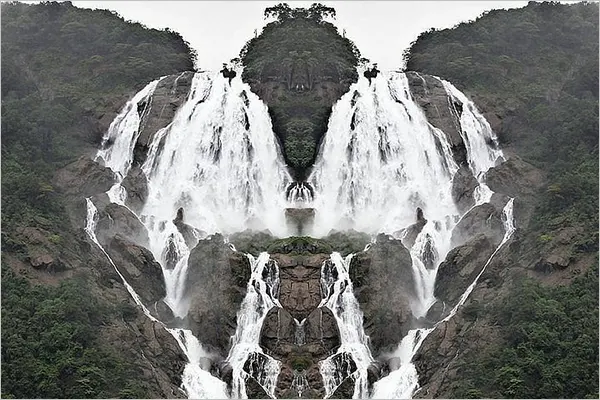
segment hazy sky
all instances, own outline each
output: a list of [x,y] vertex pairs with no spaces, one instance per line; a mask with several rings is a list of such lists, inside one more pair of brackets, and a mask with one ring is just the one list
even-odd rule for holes
[[[263,10],[284,0],[268,1],[72,1],[76,7],[112,9],[126,19],[141,23],[149,27],[162,29],[167,27],[180,33],[198,53],[198,68],[209,70],[220,69],[221,64],[237,56],[246,41],[252,37],[256,28],[259,33],[266,22],[263,17]],[[464,21],[473,20],[486,10],[524,7],[528,1],[320,1],[325,5],[333,7],[337,10],[337,20],[330,20],[341,32],[346,29],[346,36],[355,42],[363,56],[379,64],[380,69],[389,70],[401,67],[402,53],[420,33],[432,27],[447,28]],[[287,1],[293,7],[307,7],[315,1]]]

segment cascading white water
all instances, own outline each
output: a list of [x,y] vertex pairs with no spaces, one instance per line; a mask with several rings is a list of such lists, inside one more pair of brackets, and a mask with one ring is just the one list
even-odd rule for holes
[[[173,220],[181,207],[184,211],[185,223],[196,241],[212,232],[227,233],[241,231],[247,228],[268,229],[275,235],[285,235],[284,210],[286,205],[285,190],[291,180],[281,160],[266,107],[250,90],[249,86],[235,78],[230,84],[219,74],[198,73],[194,76],[188,98],[178,111],[171,123],[151,136],[147,157],[141,168],[147,177],[148,198],[138,217],[146,226],[149,236],[149,248],[162,266],[166,288],[165,301],[176,316],[183,317],[187,314],[189,303],[184,294],[190,248],[183,234]],[[121,183],[133,164],[134,148],[142,128],[139,124],[152,105],[152,95],[160,80],[148,85],[128,102],[111,126],[96,157],[118,174],[117,183],[107,192],[111,201],[125,206],[127,194]],[[190,398],[224,398],[225,384],[201,368],[201,360],[209,356],[188,329],[171,330],[190,360],[184,371],[183,385]],[[235,388],[235,396],[245,393],[244,388]],[[268,377],[273,376],[273,371],[265,369],[264,374]]]
[[[429,123],[425,115],[411,95],[407,77],[401,73],[381,74],[370,86],[366,79],[360,79],[334,107],[319,156],[309,180],[314,189],[314,199],[310,205],[317,210],[313,234],[320,236],[327,234],[330,229],[354,229],[371,233],[385,232],[400,238],[409,248],[415,282],[415,298],[411,305],[412,314],[418,318],[423,317],[434,302],[434,285],[438,267],[451,249],[452,231],[461,217],[452,197],[452,179],[458,169],[446,134]],[[474,192],[475,207],[490,200],[492,193],[484,181],[484,173],[503,157],[490,126],[471,101],[448,82],[441,81],[448,95],[448,106],[455,115],[460,115],[460,133],[466,149],[469,168],[480,184]],[[411,330],[400,344],[396,355],[401,361],[400,368],[376,385],[375,397],[397,396],[408,397],[417,386],[416,370],[411,362],[411,358],[431,329]],[[421,209],[425,222],[413,243],[404,242],[411,226],[416,222],[417,209]],[[381,387],[394,388],[385,393]]]
[[454,161],[448,140],[442,132],[428,124],[425,116],[410,96],[407,78],[402,74],[387,74],[375,80],[371,87],[364,78],[352,86],[334,107],[318,160],[309,179],[315,191],[313,206],[317,210],[314,235],[322,236],[332,229],[351,228],[369,233],[388,232],[392,233],[413,223],[418,206],[422,209],[426,218],[446,222],[446,217],[458,214],[451,195],[451,180],[458,167]]
[[[200,360],[208,356],[202,348],[197,340],[189,330],[183,329],[172,329],[163,325],[164,328],[175,338],[186,355],[189,361],[184,370],[182,378],[182,386],[190,398],[226,399],[226,384],[213,376],[207,371],[200,367]],[[98,218],[98,214],[97,209],[90,198],[86,198],[87,214],[85,231],[106,257],[117,273],[128,291],[136,303],[143,311],[146,316],[154,322],[163,324],[154,317],[141,300],[139,296],[135,291],[128,283],[120,272],[110,256],[99,242],[95,234]]]
[[248,373],[243,369],[250,356],[261,355],[261,362],[258,380],[268,395],[274,398],[274,394],[281,363],[264,353],[259,344],[263,322],[269,310],[274,307],[281,307],[276,297],[278,290],[279,276],[276,262],[269,262],[269,253],[262,252],[256,260],[253,256],[248,255],[252,268],[252,274],[247,287],[247,292],[237,316],[237,326],[232,345],[227,359],[233,370],[233,377],[231,387],[231,398],[247,398],[245,383]]
[[133,158],[132,156],[135,144],[140,134],[140,123],[144,115],[148,113],[152,106],[152,95],[158,84],[164,78],[160,78],[149,83],[131,99],[125,105],[118,116],[113,120],[102,140],[101,148],[96,155],[95,160],[103,162],[105,166],[111,168],[117,177],[117,181],[107,193],[111,202],[124,205],[126,197],[125,189],[120,185],[131,167]]
[[349,354],[356,365],[356,371],[353,376],[355,380],[354,398],[365,398],[368,394],[367,368],[373,361],[368,345],[367,336],[364,332],[363,325],[363,316],[358,302],[353,293],[353,286],[349,276],[349,267],[352,255],[342,258],[339,253],[335,252],[331,254],[330,263],[322,266],[322,285],[327,292],[319,307],[325,306],[331,310],[337,322],[340,334],[340,345],[337,352],[320,363],[320,371],[323,376],[326,398],[332,395],[339,384],[341,384],[339,366],[335,364],[334,359],[340,355]]
[[503,209],[502,219],[505,230],[503,239],[485,263],[481,271],[465,291],[458,302],[444,319],[435,324],[433,328],[410,330],[402,341],[394,355],[400,358],[401,362],[400,368],[394,371],[374,384],[373,389],[372,398],[377,399],[410,398],[414,392],[418,387],[418,375],[412,359],[428,335],[440,324],[447,321],[455,315],[458,310],[464,303],[474,288],[480,277],[497,253],[512,236],[515,230],[513,211],[513,204],[514,200],[511,197]]

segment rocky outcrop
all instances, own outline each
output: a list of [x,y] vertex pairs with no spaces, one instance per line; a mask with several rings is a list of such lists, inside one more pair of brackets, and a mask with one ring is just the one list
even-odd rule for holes
[[154,258],[153,254],[147,249],[136,244],[118,234],[104,248],[109,254],[119,271],[140,297],[147,307],[164,298],[166,294],[166,290],[161,266]]
[[519,158],[515,156],[501,164],[488,170],[486,174],[486,182],[492,191],[513,197],[526,198],[533,196],[544,183],[544,175],[539,169]]
[[469,285],[471,284],[484,267],[486,262],[490,257],[496,246],[489,238],[484,235],[478,235],[473,239],[461,246],[455,248],[449,252],[445,260],[439,265],[434,290],[434,294],[437,299],[448,307],[453,307]]
[[472,240],[477,236],[482,234],[490,240],[493,246],[497,246],[501,241],[504,235],[505,231],[502,219],[502,208],[498,208],[488,202],[472,208],[468,213],[464,215],[455,227],[452,233],[451,242],[451,246],[454,248]]
[[455,174],[452,181],[452,197],[460,213],[464,213],[475,204],[475,200],[473,196],[474,190],[479,184],[478,182],[467,165],[462,165]]
[[107,191],[116,182],[115,175],[110,168],[103,166],[86,156],[83,156],[57,171],[54,178],[54,183],[66,194],[75,197],[83,198]]
[[175,219],[172,221],[185,240],[186,244],[190,249],[195,247],[197,245],[199,238],[205,236],[206,232],[202,232],[189,225],[184,222],[184,212],[183,208],[179,208],[176,215]]
[[123,180],[121,184],[127,191],[127,197],[126,202],[127,206],[135,212],[139,214],[143,207],[147,199],[148,193],[148,183],[147,178],[144,173],[138,165],[134,165],[129,171],[127,175]]
[[453,104],[441,82],[438,78],[432,76],[411,71],[406,73],[411,92],[413,98],[421,108],[431,125],[441,130],[445,133],[450,144],[455,161],[460,166],[467,165],[467,155],[466,148],[461,136],[460,119],[460,114],[462,110],[462,103]]
[[186,100],[190,90],[194,74],[194,72],[187,71],[177,75],[170,75],[162,79],[158,84],[153,94],[149,100],[149,104],[142,103],[138,104],[138,110],[143,111],[143,117],[140,123],[140,130],[138,138],[134,148],[134,160],[133,165],[141,166],[146,159],[149,147],[156,133],[170,124],[174,117],[177,110]]
[[147,247],[149,240],[147,229],[137,217],[137,216],[125,207],[114,203],[110,203],[102,210],[98,210],[98,220],[96,234],[99,241],[103,246],[107,246],[115,235],[118,234],[128,239],[128,240],[141,246]]
[[371,351],[375,357],[390,350],[399,344],[402,338],[410,328],[412,316],[410,302],[413,297],[414,281],[411,267],[412,263],[410,254],[400,241],[383,234],[378,236],[375,243],[366,251],[356,254],[351,261],[349,274],[353,283],[354,293],[359,303],[364,316],[364,326],[365,332],[370,338]]
[[188,269],[185,292],[190,304],[188,318],[189,327],[199,340],[208,350],[217,354],[222,358],[227,356],[230,344],[230,337],[235,334],[236,326],[236,316],[246,292],[246,288],[251,274],[250,262],[244,254],[232,250],[221,235],[216,234],[204,240],[200,240],[191,252],[188,261]]

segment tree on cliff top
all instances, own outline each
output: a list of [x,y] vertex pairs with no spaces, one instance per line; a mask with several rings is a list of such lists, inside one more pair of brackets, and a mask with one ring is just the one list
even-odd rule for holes
[[319,80],[328,80],[338,82],[352,82],[357,78],[355,69],[360,59],[360,52],[353,42],[341,36],[334,25],[323,19],[328,17],[335,18],[335,9],[316,2],[308,8],[292,8],[286,3],[281,3],[275,6],[266,8],[264,14],[266,18],[277,19],[267,24],[260,35],[248,41],[240,53],[240,58],[245,68],[243,75],[245,81],[258,81],[279,80],[291,86],[294,76],[304,75],[309,87]]
[[336,12],[334,8],[325,6],[319,3],[313,3],[309,9],[301,8],[296,8],[292,9],[287,3],[281,3],[275,6],[266,8],[264,14],[266,19],[267,18],[275,17],[279,23],[289,19],[296,18],[307,18],[320,23],[325,17],[335,18]]

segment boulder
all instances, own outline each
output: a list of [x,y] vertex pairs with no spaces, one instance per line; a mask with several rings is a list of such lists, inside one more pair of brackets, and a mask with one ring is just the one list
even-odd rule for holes
[[148,193],[148,183],[147,178],[144,173],[138,165],[134,165],[130,170],[121,184],[127,190],[127,195],[126,204],[135,212],[139,214],[143,207],[147,199]]
[[109,190],[116,181],[115,175],[110,168],[102,166],[86,156],[83,156],[56,172],[53,182],[64,192],[75,197],[89,197]]
[[126,238],[117,234],[109,243],[105,248],[113,261],[116,267],[123,276],[128,284],[132,286],[135,291],[140,297],[146,306],[152,305],[165,297],[166,291],[162,269],[159,263],[155,260],[151,251],[132,242]]
[[517,197],[521,198],[534,196],[544,183],[544,175],[541,170],[515,156],[509,159],[505,162],[488,170],[485,176],[486,182],[490,189],[496,192],[512,197]]
[[467,288],[474,280],[484,267],[489,258],[497,246],[487,236],[480,234],[463,245],[455,248],[449,252],[444,262],[441,263],[439,267],[434,288],[434,294],[436,298],[444,303],[448,311],[455,306],[459,299]]
[[464,215],[455,227],[452,233],[451,244],[453,248],[461,245],[472,240],[478,235],[482,234],[488,238],[495,247],[502,241],[505,231],[502,219],[502,209],[499,209],[489,203],[485,203],[471,209],[466,215]]
[[473,175],[471,171],[467,165],[462,165],[455,174],[452,181],[452,196],[459,211],[462,215],[476,203],[473,197],[473,193],[476,187],[477,188],[479,184],[477,180]]
[[141,246],[147,247],[149,242],[149,236],[146,228],[133,212],[123,206],[114,203],[110,203],[102,210],[98,210],[99,217],[96,230],[96,235],[100,243],[105,246],[109,243],[116,234],[126,238],[130,241]]
[[411,300],[414,296],[414,280],[412,270],[412,260],[409,252],[400,241],[393,239],[389,236],[381,234],[377,238],[375,243],[366,251],[357,254],[351,259],[349,275],[352,281],[356,298],[359,303],[364,316],[364,326],[365,332],[370,338],[371,351],[375,357],[381,353],[393,350],[398,344],[409,329],[412,316],[410,305]]

